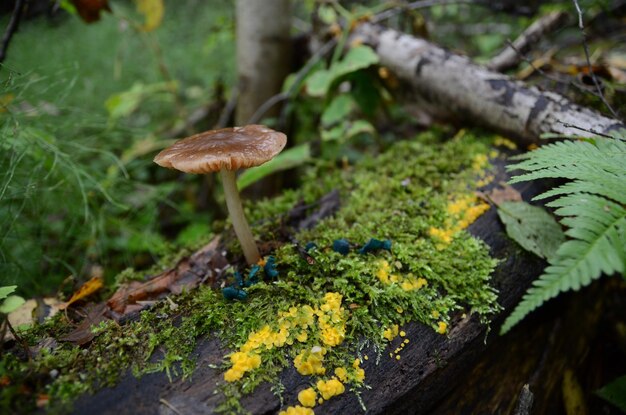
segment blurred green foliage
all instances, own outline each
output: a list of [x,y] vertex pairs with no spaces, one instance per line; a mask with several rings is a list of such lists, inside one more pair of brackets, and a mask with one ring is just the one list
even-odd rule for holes
[[[152,153],[168,143],[165,132],[183,122],[190,111],[207,103],[217,82],[228,88],[234,83],[233,11],[229,1],[214,1],[212,7],[200,7],[200,1],[188,0],[180,7],[167,6],[167,17],[157,31],[146,33],[132,29],[136,12],[128,2],[112,1],[113,15],[104,13],[101,22],[87,26],[75,16],[61,16],[51,20],[42,17],[23,23],[11,46],[8,59],[0,70],[0,285],[17,284],[22,295],[32,296],[54,291],[69,274],[84,279],[101,268],[109,278],[128,266],[145,268],[173,245],[197,242],[200,229],[208,232],[211,215],[197,213],[194,200],[177,191],[177,175],[152,167]],[[185,177],[185,189],[198,187],[200,181]],[[176,205],[167,199],[172,193],[180,196]]]
[[[33,295],[53,291],[69,274],[83,279],[101,267],[109,278],[125,267],[146,268],[173,245],[189,245],[201,240],[218,213],[207,208],[216,191],[210,180],[175,173],[153,167],[152,155],[180,136],[213,126],[236,81],[234,3],[226,0],[165,2],[165,16],[160,26],[150,33],[139,30],[144,21],[130,1],[111,0],[113,13],[103,13],[101,21],[87,26],[76,16],[67,14],[51,19],[43,17],[23,22],[12,43],[7,60],[0,69],[0,285],[18,284],[21,295]],[[355,45],[343,54],[348,38],[345,32],[336,34],[340,47],[323,58],[312,62],[306,73],[295,73],[286,80],[284,90],[289,96],[282,119],[266,119],[262,122],[275,126],[288,119],[292,146],[273,162],[240,176],[242,188],[276,171],[295,168],[318,158],[353,161],[368,153],[378,153],[398,138],[393,125],[415,130],[414,122],[394,100],[394,79],[378,66],[377,57],[368,47]],[[498,14],[487,7],[464,4],[453,4],[402,12],[384,23],[483,60],[495,55],[508,39],[513,39],[531,22],[530,18]],[[293,3],[295,33],[309,31],[312,12],[317,11],[319,20],[327,25],[351,23],[394,4],[377,2],[319,2],[308,0]],[[186,121],[192,113],[222,100],[201,122],[188,129]],[[606,0],[580,1],[585,10],[601,10]],[[543,7],[573,10],[571,2],[561,1]],[[0,20],[0,27],[7,27],[7,16]]]

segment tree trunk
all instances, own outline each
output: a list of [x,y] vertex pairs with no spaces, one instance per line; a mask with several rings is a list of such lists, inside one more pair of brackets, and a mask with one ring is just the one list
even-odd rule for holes
[[237,0],[236,5],[237,31],[237,49],[238,83],[239,87],[236,120],[236,125],[245,125],[260,106],[268,99],[280,91],[283,81],[290,69],[290,33],[291,23],[290,0]]
[[517,140],[523,145],[536,143],[542,134],[549,133],[573,136],[592,136],[596,134],[609,134],[614,130],[626,128],[623,122],[606,117],[595,111],[577,105],[561,95],[530,86],[471,62],[469,58],[455,54],[421,39],[397,31],[366,23],[357,28],[354,35],[373,47],[379,56],[381,65],[388,67],[403,81],[410,85],[413,100],[422,103],[425,110],[433,110],[433,115],[439,118],[460,120],[485,126]]

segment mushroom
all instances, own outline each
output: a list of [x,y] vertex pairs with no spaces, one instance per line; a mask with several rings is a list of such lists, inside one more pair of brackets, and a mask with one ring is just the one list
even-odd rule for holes
[[154,158],[154,162],[163,167],[174,169],[187,173],[204,174],[219,171],[221,178],[228,210],[235,233],[241,245],[246,260],[249,265],[257,263],[260,258],[258,249],[244,214],[236,183],[236,170],[260,165],[270,160],[282,150],[286,143],[286,135],[261,125],[248,125],[246,126],[207,131],[182,139],[162,151]]

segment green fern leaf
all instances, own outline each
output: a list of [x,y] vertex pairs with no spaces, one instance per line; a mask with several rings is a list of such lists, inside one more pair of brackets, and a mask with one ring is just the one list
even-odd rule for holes
[[[589,171],[600,172],[604,171],[619,175],[624,175],[623,161],[626,156],[626,141],[602,139],[597,139],[593,143],[588,141],[566,141],[546,145],[534,151],[523,154],[514,158],[522,161],[514,165],[508,166],[507,170],[521,170],[536,172],[533,176],[545,177],[584,178],[583,174]],[[513,177],[512,182],[526,181],[521,176]],[[543,175],[552,171],[559,175]]]
[[538,200],[545,199],[565,194],[584,192],[599,195],[616,201],[623,204],[626,204],[626,193],[623,192],[623,182],[619,184],[617,179],[612,183],[600,183],[587,180],[575,180],[545,192],[533,198],[533,200]]
[[555,214],[561,217],[561,224],[569,227],[565,233],[570,239],[561,245],[541,276],[537,279],[502,326],[501,333],[505,333],[529,313],[560,293],[571,290],[577,290],[603,275],[626,274],[626,169],[623,164],[626,159],[626,142],[619,139],[600,139],[589,141],[569,141],[551,144],[517,158],[520,162],[508,167],[508,171],[521,170],[529,172],[512,178],[511,182],[516,182],[546,178],[563,178],[573,180],[534,198],[543,199],[550,197],[561,196],[546,205],[555,208]]

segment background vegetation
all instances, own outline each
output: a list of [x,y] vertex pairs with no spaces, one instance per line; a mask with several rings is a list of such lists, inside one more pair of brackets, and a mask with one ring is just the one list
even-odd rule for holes
[[[235,75],[234,38],[234,8],[230,1],[212,1],[210,7],[197,0],[167,3],[163,20],[153,31],[142,30],[147,16],[136,10],[133,1],[111,1],[112,13],[104,13],[98,24],[86,25],[72,14],[61,12],[52,17],[42,15],[23,22],[0,73],[2,83],[0,117],[0,285],[18,284],[21,295],[30,296],[53,292],[69,276],[82,280],[102,273],[110,279],[125,267],[147,268],[173,247],[187,245],[208,232],[211,221],[224,215],[210,200],[220,197],[211,179],[177,175],[152,166],[152,155],[175,138],[215,126],[234,90]],[[292,143],[297,147],[284,167],[309,162],[316,157],[356,160],[366,153],[377,152],[417,126],[390,97],[392,87],[364,65],[338,75],[328,87],[315,94],[303,94],[305,83],[310,93],[316,73],[324,68],[320,61],[306,81],[297,87],[286,110]],[[424,35],[445,46],[468,53],[479,60],[487,60],[531,22],[531,17],[500,13],[495,21],[491,8],[459,3],[402,13],[389,23],[407,31]],[[294,36],[310,30],[310,16],[316,1],[296,2]],[[347,17],[355,18],[379,9],[355,3],[344,8]],[[608,3],[603,1],[580,2],[590,14],[601,12]],[[567,30],[557,34],[559,38],[575,37],[572,47],[579,47],[579,31]],[[572,2],[549,2],[542,11],[558,8],[571,10]],[[338,87],[344,79],[354,86],[348,95]],[[335,53],[330,64],[338,64],[340,56]],[[204,115],[190,123],[196,113]],[[280,120],[263,120],[272,125]],[[6,27],[7,15],[0,22]]]
[[[11,46],[10,57],[2,69],[2,94],[0,172],[0,256],[0,285],[17,284],[26,296],[53,291],[68,276],[87,277],[101,269],[109,276],[128,266],[145,267],[153,262],[153,256],[164,252],[168,244],[194,237],[194,229],[207,230],[211,212],[198,213],[196,199],[174,191],[178,177],[160,178],[167,173],[152,168],[152,153],[173,138],[167,132],[184,122],[190,111],[211,102],[220,91],[231,87],[234,81],[233,18],[229,1],[215,1],[212,7],[200,7],[196,1],[188,1],[185,7],[168,7],[167,17],[157,31],[146,33],[134,28],[140,18],[128,2],[114,2],[112,15],[104,13],[99,24],[87,25],[74,16],[62,14],[51,19],[41,16],[25,22]],[[189,21],[202,22],[202,34]],[[199,186],[192,178],[180,178],[193,182],[190,187]],[[167,210],[166,220],[159,214]]]

